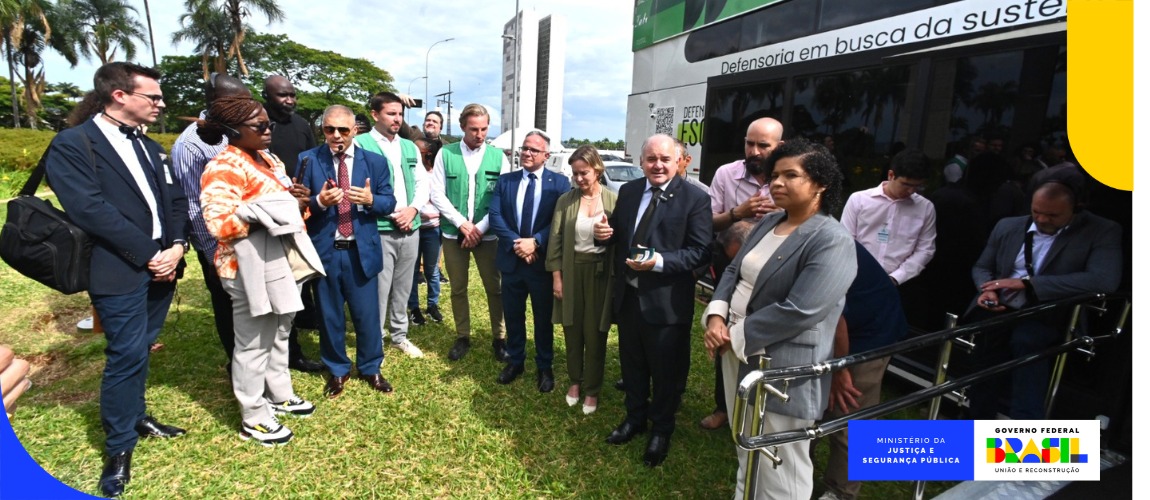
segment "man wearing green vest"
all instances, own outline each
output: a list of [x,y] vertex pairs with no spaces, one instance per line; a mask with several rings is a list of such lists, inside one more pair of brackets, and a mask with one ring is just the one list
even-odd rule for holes
[[473,254],[486,294],[496,360],[506,361],[506,347],[500,274],[495,264],[498,240],[494,233],[489,234],[488,206],[500,174],[510,171],[510,165],[502,152],[485,144],[490,119],[489,112],[481,105],[472,103],[465,107],[460,116],[460,124],[464,134],[462,142],[443,146],[435,159],[432,175],[434,188],[429,197],[441,216],[444,262],[452,288],[451,297],[452,311],[456,327],[457,339],[447,356],[453,361],[463,358],[470,348],[471,325],[468,297],[468,276],[471,256]]
[[356,145],[384,156],[389,167],[397,206],[388,217],[379,219],[377,223],[382,245],[383,265],[378,281],[381,322],[381,335],[386,337],[390,333],[392,345],[412,358],[423,357],[423,352],[408,339],[409,318],[406,307],[411,291],[419,240],[418,229],[420,223],[419,210],[429,199],[429,183],[426,170],[419,165],[419,154],[413,142],[399,137],[398,132],[403,123],[403,103],[397,95],[389,92],[379,92],[371,98],[369,105],[375,125],[370,131],[356,137]]

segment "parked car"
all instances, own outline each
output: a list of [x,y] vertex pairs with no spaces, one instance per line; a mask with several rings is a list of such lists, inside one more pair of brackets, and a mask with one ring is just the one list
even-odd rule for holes
[[606,188],[617,193],[622,184],[632,180],[641,178],[644,175],[641,169],[629,163],[614,161],[604,161],[605,171],[602,180]]

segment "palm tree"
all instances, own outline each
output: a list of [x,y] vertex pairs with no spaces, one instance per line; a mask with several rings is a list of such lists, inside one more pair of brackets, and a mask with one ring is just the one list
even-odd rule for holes
[[148,44],[144,27],[137,18],[139,12],[124,0],[60,0],[58,7],[68,21],[68,26],[74,26],[79,29],[68,30],[70,42],[84,59],[91,60],[94,54],[102,65],[115,60],[117,50],[122,49],[124,60],[134,60],[137,55],[137,40],[145,46]]
[[204,79],[208,80],[209,72],[226,73],[227,68],[228,48],[234,38],[230,21],[224,12],[220,10],[195,10],[196,0],[188,0],[186,5],[189,10],[178,18],[182,28],[172,34],[171,40],[174,45],[186,41],[194,44],[194,52],[201,55],[204,75]]
[[51,35],[50,27],[46,14],[50,9],[50,5],[47,0],[0,0],[0,38],[3,42],[11,84],[11,91],[13,126],[19,129],[19,108],[15,76],[16,52],[23,43],[24,32],[29,23],[43,28],[43,37],[46,41]]
[[248,76],[248,71],[240,49],[246,35],[247,28],[244,23],[244,18],[251,16],[253,10],[263,14],[269,20],[269,24],[286,19],[285,15],[275,0],[187,0],[187,5],[194,16],[211,10],[222,11],[229,21],[232,34],[232,39],[224,59],[236,58],[243,76]]

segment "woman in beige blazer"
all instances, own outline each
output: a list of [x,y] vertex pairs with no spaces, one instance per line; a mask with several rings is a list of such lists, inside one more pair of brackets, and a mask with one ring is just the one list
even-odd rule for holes
[[611,247],[595,245],[592,228],[593,224],[610,216],[615,207],[617,194],[605,189],[601,181],[605,167],[595,148],[585,145],[578,148],[569,158],[574,189],[560,197],[556,204],[547,254],[546,269],[552,272],[555,303],[552,321],[563,326],[566,346],[568,374],[571,384],[566,396],[568,406],[577,404],[581,392],[585,397],[582,409],[584,414],[592,414],[597,408],[597,400],[602,385],[607,336],[610,326]]

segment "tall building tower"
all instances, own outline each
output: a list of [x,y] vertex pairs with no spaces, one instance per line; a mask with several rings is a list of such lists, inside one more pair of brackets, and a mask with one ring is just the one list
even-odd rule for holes
[[[546,131],[551,136],[554,147],[559,147],[562,130],[564,71],[567,25],[565,18],[552,15],[540,20],[534,11],[521,11],[516,17],[506,23],[504,29],[501,131],[509,130],[513,127],[532,127]],[[519,68],[519,92],[514,91],[516,63]],[[520,36],[516,39],[516,21],[520,22]],[[512,124],[512,109],[515,109],[515,124]]]

